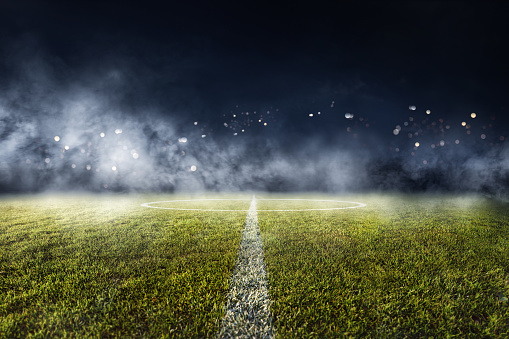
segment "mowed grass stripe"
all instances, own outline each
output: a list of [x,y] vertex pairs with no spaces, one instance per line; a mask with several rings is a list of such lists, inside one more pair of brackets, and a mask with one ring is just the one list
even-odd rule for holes
[[[245,212],[216,213],[157,210],[140,207],[143,202],[180,198],[173,196],[91,196],[64,196],[14,197],[0,200],[0,337],[13,338],[52,337],[86,338],[143,337],[179,337],[194,338],[213,337],[218,333],[228,290],[228,279],[234,267],[245,219]],[[224,209],[247,210],[248,201],[223,202]]]
[[263,256],[263,248],[258,225],[255,196],[253,197],[246,221],[237,261],[231,280],[229,293],[227,299],[225,316],[218,337],[223,338],[272,338],[274,334],[270,312],[270,303],[268,291],[267,278]]
[[[259,221],[264,247],[264,255],[269,275],[271,309],[279,338],[375,337],[380,338],[429,337],[442,338],[454,336],[465,337],[508,338],[509,334],[509,210],[508,204],[472,196],[410,195],[365,195],[341,199],[366,203],[367,207],[340,211],[300,212],[263,212],[263,201],[259,201]],[[292,208],[305,207],[296,202]]]

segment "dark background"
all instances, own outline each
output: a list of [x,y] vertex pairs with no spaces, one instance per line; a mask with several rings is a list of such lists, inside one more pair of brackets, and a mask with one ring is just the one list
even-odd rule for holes
[[[221,189],[225,173],[243,173],[243,180],[225,185],[226,189],[315,190],[388,189],[467,189],[506,192],[507,172],[505,139],[509,125],[507,45],[509,3],[502,1],[328,1],[248,2],[194,1],[11,1],[0,3],[0,93],[3,110],[2,125],[3,158],[7,161],[1,169],[12,174],[27,155],[48,150],[33,146],[21,131],[28,124],[35,124],[39,135],[30,138],[51,141],[56,132],[51,130],[66,114],[66,104],[94,97],[101,109],[87,108],[85,114],[97,123],[106,116],[116,121],[137,121],[147,154],[155,142],[174,143],[178,135],[189,136],[187,157],[191,154],[208,174],[189,185],[185,179],[158,179],[147,187]],[[4,179],[3,190],[35,190],[56,186],[67,163]],[[301,175],[287,170],[313,162],[312,177],[324,177],[318,172],[363,173],[363,185],[330,184],[330,178],[301,185]],[[167,156],[151,152],[151,166],[163,167],[173,177],[183,169]],[[479,177],[478,172],[495,171],[480,183],[462,186],[459,171],[467,177]],[[92,133],[91,127],[62,125],[70,134]],[[249,123],[243,112],[265,114],[262,123]],[[107,179],[97,182],[86,181],[77,186],[98,190]],[[253,167],[264,174],[263,178],[244,180]],[[117,177],[118,189],[128,189],[133,184]],[[465,135],[460,122],[467,121],[472,134]],[[113,161],[111,157],[90,156],[98,162]],[[55,187],[67,190],[70,179],[66,179]],[[171,126],[167,132],[155,131],[161,124]],[[397,136],[392,132],[398,124],[404,130]],[[214,154],[221,154],[223,160],[213,164]],[[452,149],[455,140],[460,140],[459,149]],[[345,119],[345,113],[353,113],[354,119]],[[431,148],[444,140],[447,146]],[[195,121],[199,122],[200,131],[193,130]],[[422,144],[416,149],[414,143],[418,138]],[[194,132],[198,140],[192,144]]]

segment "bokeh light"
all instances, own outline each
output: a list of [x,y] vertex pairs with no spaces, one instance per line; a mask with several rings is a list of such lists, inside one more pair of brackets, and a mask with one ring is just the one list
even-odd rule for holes
[[472,119],[476,118],[477,114],[476,116],[476,113],[471,113],[471,117]]
[[60,141],[60,137],[59,136],[55,136],[54,139],[56,142]]
[[193,164],[190,168],[190,172],[191,171],[193,172],[197,170],[197,167],[194,165]]

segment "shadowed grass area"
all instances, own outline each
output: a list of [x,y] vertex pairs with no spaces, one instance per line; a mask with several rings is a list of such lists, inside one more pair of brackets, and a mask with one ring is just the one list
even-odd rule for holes
[[[509,258],[509,205],[476,197],[463,197],[432,195],[363,195],[332,198],[366,203],[368,207],[333,211],[286,212],[263,212],[265,201],[259,201],[259,222],[262,236],[276,327],[280,338],[367,337],[484,337],[503,338],[509,336]],[[291,202],[292,209],[307,208],[307,203]],[[288,198],[288,196],[259,196],[263,198]],[[303,198],[328,199],[322,195]]]
[[[0,202],[0,336],[12,338],[43,337],[211,337],[218,331],[228,288],[228,280],[235,261],[246,214],[242,212],[219,213],[149,209],[139,206],[143,202],[190,198],[175,196],[135,196],[54,195],[29,197],[4,197]],[[220,204],[225,209],[248,210],[250,197],[245,201],[225,201]]]

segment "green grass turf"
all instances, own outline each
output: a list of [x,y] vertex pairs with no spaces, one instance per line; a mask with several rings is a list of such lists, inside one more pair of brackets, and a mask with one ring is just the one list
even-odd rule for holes
[[[275,206],[271,201],[258,200],[258,216],[263,242],[276,329],[280,338],[369,337],[403,338],[408,337],[472,337],[509,338],[509,304],[506,297],[509,293],[509,205],[472,196],[412,195],[368,195],[337,197],[320,195],[307,198],[345,200],[366,203],[367,207],[331,211],[289,212],[262,212]],[[294,209],[310,207],[306,202],[293,201],[285,205]],[[276,196],[259,195],[258,198],[289,198],[285,195]]]
[[[54,196],[15,196],[0,198],[0,336],[7,338],[56,337],[82,338],[93,337],[211,337],[218,331],[228,288],[228,282],[236,257],[247,212],[218,213],[153,209],[139,206],[143,202],[190,198],[185,196],[58,195]],[[248,210],[251,196],[244,196],[245,201],[211,202],[209,207]]]
[[[262,212],[267,209],[331,208],[353,206],[349,203],[258,200],[258,217],[263,240],[276,328],[280,338],[307,337],[507,337],[509,333],[509,306],[506,298],[509,294],[509,205],[481,198],[432,195],[371,195],[349,196],[309,195],[261,195],[257,198],[345,200],[366,203],[364,208],[323,211],[289,212]],[[58,196],[4,197],[0,202],[0,337],[213,337],[217,332],[228,287],[228,282],[236,257],[246,212],[207,212],[152,209],[139,206],[144,202],[194,198],[190,196],[56,195]],[[245,198],[245,201],[182,202],[178,207],[248,210],[250,196],[207,196],[207,198]],[[169,203],[157,205],[163,207],[177,207]]]

